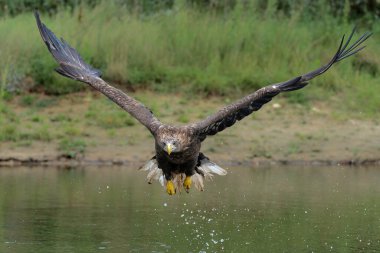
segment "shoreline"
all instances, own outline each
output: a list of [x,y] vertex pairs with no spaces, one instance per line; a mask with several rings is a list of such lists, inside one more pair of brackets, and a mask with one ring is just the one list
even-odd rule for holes
[[[141,167],[146,161],[137,160],[107,159],[72,159],[61,156],[54,158],[38,158],[30,157],[26,158],[10,157],[0,157],[0,168],[5,167],[32,166],[54,166],[52,167],[61,166],[136,166]],[[315,167],[334,166],[352,166],[356,167],[363,166],[380,166],[380,158],[369,158],[367,159],[353,159],[331,160],[313,159],[315,160],[287,160],[259,159],[235,161],[229,160],[220,160],[214,161],[219,165],[225,167],[235,167],[242,166],[255,167],[278,166],[311,166]]]

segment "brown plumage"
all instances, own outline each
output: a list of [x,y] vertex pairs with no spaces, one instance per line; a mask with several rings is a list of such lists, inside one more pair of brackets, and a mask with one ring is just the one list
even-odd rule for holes
[[63,39],[59,40],[40,20],[37,11],[35,15],[40,34],[48,49],[60,66],[55,70],[62,75],[88,84],[105,95],[133,116],[151,132],[155,139],[156,154],[142,169],[149,172],[147,177],[150,184],[155,178],[165,185],[169,194],[173,194],[183,186],[188,192],[192,180],[196,188],[203,190],[203,178],[212,179],[212,174],[225,175],[226,171],[210,161],[207,157],[200,153],[201,143],[207,136],[212,135],[224,130],[263,106],[279,93],[301,89],[306,86],[308,81],[325,72],[335,63],[356,53],[365,47],[358,47],[372,35],[367,32],[349,47],[349,44],[356,29],[354,29],[345,44],[343,37],[336,53],[327,64],[311,72],[298,76],[287,81],[267,86],[225,107],[216,113],[199,122],[194,123],[179,127],[167,125],[160,122],[147,107],[118,89],[114,88],[101,79],[100,72],[84,62],[76,50],[66,43]]

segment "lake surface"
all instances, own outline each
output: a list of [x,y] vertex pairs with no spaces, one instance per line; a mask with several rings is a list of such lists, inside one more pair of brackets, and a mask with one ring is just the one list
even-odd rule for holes
[[148,185],[145,181],[146,174],[133,168],[118,167],[50,168],[0,168],[0,252],[139,252],[380,252],[380,168],[326,167],[304,168],[300,167],[242,168],[229,168],[229,175],[215,178],[213,182],[207,182],[205,192],[193,191],[189,194],[184,193],[169,197],[159,184]]

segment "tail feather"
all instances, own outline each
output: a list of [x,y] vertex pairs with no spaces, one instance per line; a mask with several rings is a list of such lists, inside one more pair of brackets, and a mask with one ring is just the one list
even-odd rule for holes
[[148,171],[147,177],[147,181],[150,185],[153,181],[154,180],[159,180],[162,175],[162,170],[159,169],[157,165],[157,161],[154,159],[150,160],[145,164],[145,165],[140,168],[140,170],[147,171]]
[[145,171],[149,171],[152,170],[155,165],[157,165],[157,164],[156,160],[152,159],[150,160],[144,165],[139,168],[139,170]]
[[205,157],[200,161],[200,165],[198,168],[204,175],[205,179],[209,180],[213,180],[212,179],[214,175],[212,174],[216,174],[222,176],[223,176],[227,174],[227,171],[222,168],[216,164],[212,162],[206,157]]
[[178,174],[172,173],[173,180],[172,178],[172,180],[175,187],[177,193],[180,192],[181,192],[185,177],[186,177],[185,174],[182,173]]
[[[164,175],[162,174],[159,178],[159,182],[164,188],[165,186],[165,180],[166,182]],[[162,170],[161,171],[162,173]]]
[[162,170],[161,170],[156,167],[156,168],[153,169],[148,173],[147,178],[148,183],[152,184],[153,180],[159,180],[160,177],[162,173]]
[[195,173],[192,177],[191,176],[192,180],[194,186],[197,190],[202,191],[204,190],[204,180],[203,176],[197,173]]

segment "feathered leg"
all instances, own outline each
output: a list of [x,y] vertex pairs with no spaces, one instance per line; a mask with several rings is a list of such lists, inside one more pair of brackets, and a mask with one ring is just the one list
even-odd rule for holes
[[191,177],[193,176],[190,176],[186,175],[186,177],[184,181],[183,185],[187,193],[189,193],[189,191],[191,187],[192,182]]
[[196,172],[194,168],[196,167],[197,161],[197,160],[193,161],[190,161],[180,166],[182,167],[182,168],[185,172],[186,177],[183,183],[185,190],[188,194],[190,189],[191,188],[192,182],[192,177]]
[[166,186],[166,190],[169,195],[174,195],[176,192],[174,184],[172,180],[167,180]]
[[[176,192],[175,186],[173,182],[173,176],[171,173],[171,169],[170,164],[160,164],[156,156],[154,156],[143,166],[139,169],[145,171],[149,172],[148,173],[147,178],[148,183],[151,184],[153,180],[158,180],[165,188],[165,182],[166,184],[166,190],[169,195],[174,195]],[[164,168],[166,169],[161,169]]]
[[169,169],[167,167],[166,169],[162,169],[166,180],[166,190],[169,195],[174,195],[176,192],[175,186],[172,180],[173,178],[171,173]]

